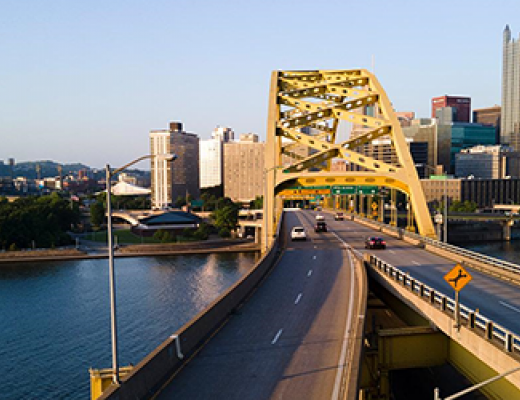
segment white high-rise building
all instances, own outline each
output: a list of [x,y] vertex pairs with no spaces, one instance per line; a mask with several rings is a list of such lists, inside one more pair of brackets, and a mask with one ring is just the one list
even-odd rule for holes
[[199,179],[199,139],[195,134],[185,132],[182,127],[182,123],[178,122],[171,122],[169,128],[164,130],[155,130],[150,132],[150,147],[152,155],[165,154],[175,154],[178,158],[172,162],[168,162],[157,157],[151,158],[152,202],[152,209],[166,209],[175,206],[176,200],[180,197],[186,197],[189,195],[194,198],[198,198],[200,194]]
[[218,186],[222,184],[223,168],[223,142],[217,138],[204,140],[199,141],[200,165],[200,184],[201,188],[206,188]]
[[223,143],[234,141],[234,131],[229,127],[223,127],[217,126],[211,133],[212,139],[199,141],[200,165],[200,184],[201,188],[206,188],[218,186],[223,184],[223,148],[224,150]]
[[223,142],[229,142],[234,140],[234,131],[229,127],[222,127],[218,126],[213,130],[212,134],[212,138],[214,139],[218,139]]
[[520,124],[520,38],[517,40],[511,38],[511,31],[507,24],[503,34],[503,63],[502,86],[502,103],[501,130],[500,139],[502,144],[510,144],[516,151],[520,151],[520,140],[518,133],[515,134],[515,124]]

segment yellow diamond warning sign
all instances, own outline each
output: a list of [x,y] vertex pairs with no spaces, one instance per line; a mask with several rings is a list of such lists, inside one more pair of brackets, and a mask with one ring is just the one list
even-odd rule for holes
[[458,292],[464,288],[466,284],[470,282],[472,278],[470,274],[458,263],[454,268],[445,275],[444,278],[448,284],[453,287],[454,290]]

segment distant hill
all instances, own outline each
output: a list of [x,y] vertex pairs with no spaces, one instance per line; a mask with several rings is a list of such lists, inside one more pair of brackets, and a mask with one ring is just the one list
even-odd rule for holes
[[[78,171],[83,170],[92,170],[93,168],[80,163],[62,164],[49,160],[43,160],[39,161],[21,162],[14,165],[13,172],[14,177],[22,176],[31,179],[37,178],[37,164],[40,168],[40,178],[59,176],[58,166],[62,165],[62,175],[65,176],[71,174],[77,175]],[[0,164],[0,177],[6,177],[10,176],[10,168],[6,161],[4,161],[4,165]],[[149,174],[149,171],[144,171],[132,169],[127,171],[135,175],[145,175]]]

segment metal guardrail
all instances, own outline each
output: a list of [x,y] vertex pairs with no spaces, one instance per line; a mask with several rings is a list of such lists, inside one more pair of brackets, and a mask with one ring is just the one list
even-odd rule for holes
[[[414,278],[409,274],[371,254],[369,257],[369,265],[380,273],[385,275],[398,284],[406,288],[423,300],[428,302],[433,306],[446,313],[455,315],[455,300]],[[460,303],[460,321],[464,323],[467,328],[480,333],[483,338],[491,342],[495,341],[501,346],[503,351],[507,353],[512,353],[520,356],[520,337],[502,326],[487,318],[478,312]]]
[[415,239],[433,246],[470,259],[497,267],[509,272],[520,274],[520,265],[472,251],[434,239],[422,236],[416,233],[406,231],[405,229],[389,225],[381,222],[356,215],[353,215],[355,219],[361,220],[395,232],[400,235]]

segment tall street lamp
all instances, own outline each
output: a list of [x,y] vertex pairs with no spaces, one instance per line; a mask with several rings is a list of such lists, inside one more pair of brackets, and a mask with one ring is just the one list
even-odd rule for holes
[[106,163],[106,189],[107,195],[106,199],[107,203],[107,216],[108,220],[107,227],[108,249],[109,267],[110,302],[111,310],[111,329],[112,351],[112,361],[113,383],[118,384],[119,380],[118,354],[117,335],[116,308],[115,283],[114,264],[114,252],[113,245],[112,222],[111,191],[111,178],[136,163],[149,158],[159,158],[165,161],[173,161],[178,157],[174,154],[169,154],[153,155],[149,154],[136,159],[117,169],[111,172],[110,165]]

